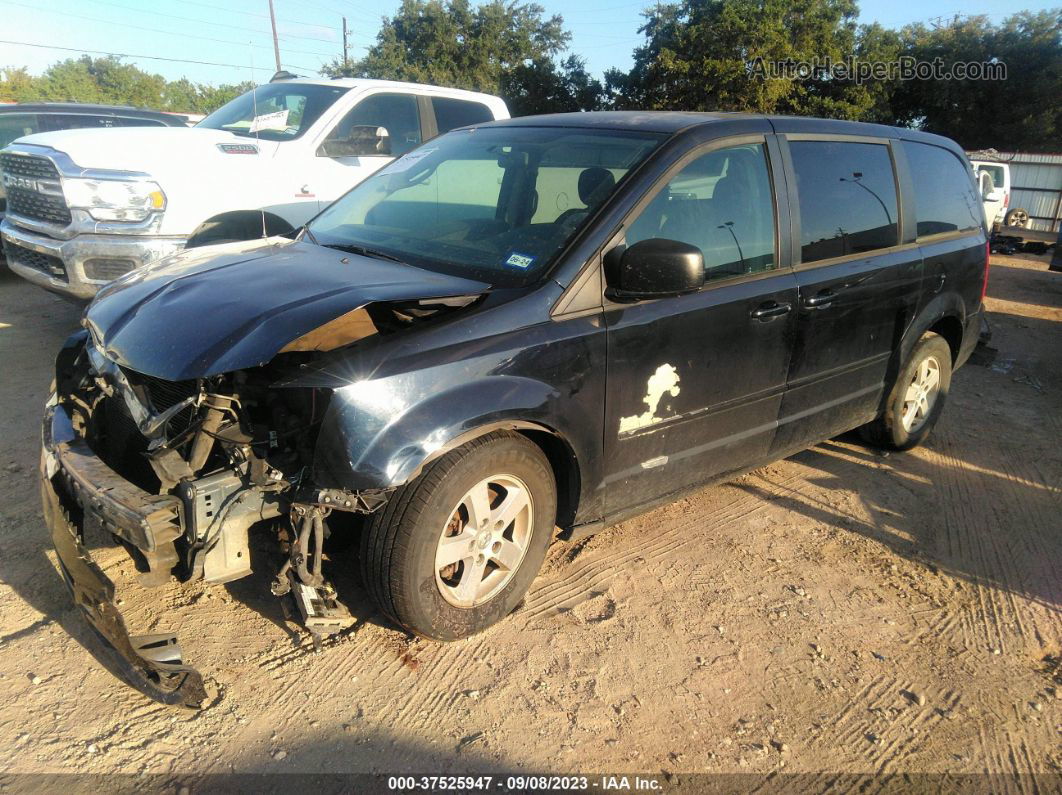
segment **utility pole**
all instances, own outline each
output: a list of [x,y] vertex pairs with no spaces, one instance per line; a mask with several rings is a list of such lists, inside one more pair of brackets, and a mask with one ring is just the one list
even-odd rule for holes
[[348,48],[348,35],[347,20],[344,15],[342,18],[343,54],[343,61],[344,71],[346,71],[349,65]]
[[276,69],[277,72],[281,71],[281,62],[278,41],[275,15],[274,10],[273,0],[268,0],[269,11],[272,31],[273,43],[275,57]]

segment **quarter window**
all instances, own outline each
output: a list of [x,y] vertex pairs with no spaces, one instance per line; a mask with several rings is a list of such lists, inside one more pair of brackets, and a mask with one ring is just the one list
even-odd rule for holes
[[980,228],[983,222],[983,206],[976,194],[968,170],[954,153],[933,145],[904,141],[903,145],[912,177],[915,196],[915,210],[918,237],[949,232]]
[[459,127],[476,124],[493,120],[493,115],[489,108],[481,103],[442,97],[433,97],[431,101],[435,116],[438,130],[440,134]]
[[791,141],[790,147],[797,184],[801,235],[802,262],[806,263],[894,246],[898,241],[898,219],[896,190],[891,158],[887,146],[879,144],[827,141]]
[[420,120],[415,96],[408,94],[374,94],[360,101],[336,126],[325,141],[345,141],[350,137],[352,128],[359,126],[373,126],[386,128],[389,134],[392,154],[396,156],[406,153],[421,143],[421,133]]
[[775,217],[770,178],[763,144],[750,144],[716,150],[698,158],[683,168],[654,198],[630,226],[625,236],[627,245],[654,238],[670,239],[696,246],[704,256],[707,280],[770,270],[778,267],[775,255]]

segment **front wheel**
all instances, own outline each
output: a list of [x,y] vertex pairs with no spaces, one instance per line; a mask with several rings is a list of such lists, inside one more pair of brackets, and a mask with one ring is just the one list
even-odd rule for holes
[[552,537],[556,513],[556,488],[552,470],[543,452],[527,438],[514,433],[494,433],[464,445],[429,465],[418,478],[396,491],[382,511],[375,515],[364,535],[361,556],[364,581],[373,599],[392,620],[414,633],[437,640],[457,640],[483,630],[505,617],[517,606],[539,570]]
[[899,374],[888,397],[883,415],[859,429],[864,438],[874,445],[895,450],[908,450],[922,443],[940,417],[950,385],[952,369],[951,349],[942,336],[928,331],[917,343]]

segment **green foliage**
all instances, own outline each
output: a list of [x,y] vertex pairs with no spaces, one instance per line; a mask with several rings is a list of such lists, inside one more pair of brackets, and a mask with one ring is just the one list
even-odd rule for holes
[[[962,17],[931,27],[919,24],[893,32],[878,25],[856,26],[857,7],[852,0],[687,0],[659,5],[645,12],[644,43],[634,52],[634,66],[628,75],[613,69],[605,75],[605,97],[616,108],[719,110],[818,116],[917,126],[952,137],[968,148],[993,147],[1006,150],[1058,150],[1062,130],[1062,21],[1059,11],[1019,12],[996,27],[986,16]],[[1001,61],[1007,66],[1007,80],[937,79],[900,80],[898,76],[863,82],[822,73],[805,78],[763,79],[750,73],[748,65],[759,57],[768,62],[894,62],[903,57],[931,63],[938,58],[945,68],[957,63]]]
[[[956,139],[967,148],[1058,151],[1062,137],[1062,16],[1059,10],[1017,13],[997,25],[984,16],[960,17],[930,26],[915,24],[896,31],[875,24],[859,26],[856,0],[682,0],[658,4],[644,12],[643,42],[634,52],[634,64],[629,73],[610,68],[600,80],[588,74],[584,59],[568,52],[571,37],[559,15],[547,17],[541,5],[517,0],[405,0],[393,17],[384,19],[375,43],[362,60],[348,64],[337,60],[323,68],[326,74],[401,80],[470,89],[504,96],[513,115],[612,108],[637,109],[723,110],[832,117],[921,127]],[[171,82],[116,59],[83,57],[56,63],[37,78],[17,66],[0,71],[0,101],[68,100],[133,105],[180,112],[209,112],[250,88],[251,84],[208,86],[182,79]],[[902,58],[945,64],[999,60],[1007,66],[1006,81],[942,79],[902,80],[897,77],[864,81],[823,73],[766,80],[749,70],[758,57],[767,62],[893,63]]]
[[347,65],[338,60],[324,68],[327,74],[427,83],[486,92],[505,96],[514,115],[565,110],[595,109],[600,103],[602,84],[587,74],[584,61],[573,55],[559,62],[558,58],[571,40],[560,16],[544,17],[544,9],[536,4],[493,0],[473,8],[468,0],[405,0],[393,18],[385,18],[376,41],[363,60]]
[[249,89],[253,84],[248,82],[235,85],[211,86],[193,83],[185,79],[169,82],[159,75],[148,73],[115,57],[95,58],[86,55],[76,59],[68,59],[52,65],[39,77],[31,76],[25,68],[6,68],[0,81],[0,101],[28,102],[39,101],[69,101],[133,106],[174,112],[207,113]]
[[635,63],[630,75],[620,79],[616,88],[622,106],[696,110],[727,110],[853,118],[860,118],[872,102],[865,89],[823,77],[766,80],[750,77],[749,64],[759,57],[768,62],[830,60],[839,62],[855,50],[858,32],[855,21],[858,11],[854,0],[685,0],[679,4],[659,5],[645,13],[645,43],[635,51]]
[[965,80],[907,81],[896,86],[890,105],[895,123],[917,125],[957,140],[968,149],[994,148],[1006,151],[1060,151],[1062,143],[1062,14],[1059,10],[1017,13],[996,26],[985,16],[957,17],[946,24],[929,27],[914,24],[901,30],[904,51],[916,58],[928,61],[939,58],[947,65],[959,62],[984,62],[996,59],[1006,65],[1006,79],[1001,81]]

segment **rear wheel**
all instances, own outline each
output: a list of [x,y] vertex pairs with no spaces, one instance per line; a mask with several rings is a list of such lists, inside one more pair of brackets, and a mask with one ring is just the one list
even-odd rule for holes
[[1010,226],[1024,228],[1028,227],[1030,219],[1029,214],[1025,209],[1020,208],[1016,208],[1009,211],[1005,217],[1005,225]]
[[553,533],[556,511],[556,489],[552,470],[543,452],[526,438],[514,433],[494,433],[460,447],[432,463],[416,480],[398,490],[379,514],[375,516],[364,534],[361,559],[365,585],[381,609],[394,621],[414,633],[438,640],[455,640],[479,632],[505,617],[517,606],[539,570]]
[[926,332],[918,342],[898,376],[888,397],[883,415],[859,429],[864,438],[875,445],[896,450],[908,450],[922,443],[938,420],[943,409],[951,378],[951,350],[944,338],[934,332]]

